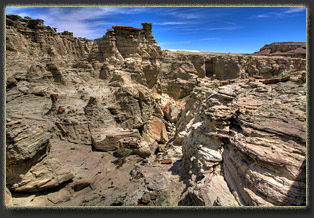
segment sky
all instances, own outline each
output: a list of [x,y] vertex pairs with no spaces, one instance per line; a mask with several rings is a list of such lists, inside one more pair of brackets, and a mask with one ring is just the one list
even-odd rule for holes
[[207,52],[244,53],[252,53],[257,51],[266,44],[277,42],[306,42],[306,7],[6,7],[6,14],[17,14],[23,17],[28,16],[34,19],[41,19],[45,21],[44,24],[56,28],[58,32],[67,31],[73,32],[75,37],[85,37],[89,39],[101,38],[111,26],[129,26],[142,28],[141,22],[151,22],[153,34],[159,46],[163,49],[177,50],[177,49]]

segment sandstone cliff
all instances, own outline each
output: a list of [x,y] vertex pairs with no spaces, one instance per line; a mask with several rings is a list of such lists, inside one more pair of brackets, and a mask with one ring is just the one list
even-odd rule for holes
[[266,206],[305,205],[306,167],[306,60],[301,56],[295,57],[176,52],[162,51],[153,37],[151,23],[143,23],[141,28],[114,26],[101,38],[93,40],[75,38],[71,32],[56,33],[56,29],[44,25],[43,21],[15,15],[7,15],[6,22],[6,166],[7,206],[184,206],[188,205],[217,206]]

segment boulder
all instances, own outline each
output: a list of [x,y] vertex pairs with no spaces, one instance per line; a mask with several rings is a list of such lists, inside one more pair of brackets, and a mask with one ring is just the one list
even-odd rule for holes
[[165,143],[169,140],[168,137],[165,125],[161,119],[153,116],[151,120],[149,120],[148,124],[147,124],[144,126],[143,135],[144,138],[147,137],[151,138],[155,140],[160,143]]
[[33,166],[24,174],[19,174],[19,181],[13,184],[10,184],[10,189],[19,192],[37,192],[46,189],[54,188],[59,186],[65,182],[71,180],[74,176],[70,167],[66,165],[61,165],[60,162],[55,159],[46,158],[42,161],[38,163]]
[[149,120],[153,113],[154,104],[155,104],[151,90],[144,86],[139,84],[133,84],[135,85],[120,87],[114,94],[115,100],[115,104],[108,108],[111,113],[117,122],[122,128],[129,129],[136,129],[140,128]]
[[166,188],[168,181],[166,176],[161,173],[157,173],[159,174],[155,174],[145,179],[145,183],[146,183],[149,190],[160,191],[164,190]]
[[92,143],[95,148],[95,149],[103,151],[112,151],[116,150],[120,148],[138,148],[139,146],[140,141],[141,137],[138,131],[136,130],[128,131],[130,130],[116,129],[110,129],[112,130],[105,129],[101,130],[97,129],[92,129],[91,132],[92,139]]
[[20,163],[24,161],[29,161],[34,158],[40,153],[44,154],[47,150],[50,137],[50,133],[46,131],[43,127],[41,127],[36,124],[29,125],[24,123],[21,121],[11,121],[6,124],[7,128],[6,133],[6,154],[7,166],[8,166]]

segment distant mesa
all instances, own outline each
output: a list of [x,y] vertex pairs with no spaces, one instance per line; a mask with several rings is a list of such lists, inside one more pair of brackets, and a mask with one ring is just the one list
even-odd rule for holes
[[275,43],[267,44],[263,46],[260,50],[260,51],[254,53],[254,55],[269,56],[283,56],[298,57],[305,58],[306,56],[306,43],[304,42],[277,42]]

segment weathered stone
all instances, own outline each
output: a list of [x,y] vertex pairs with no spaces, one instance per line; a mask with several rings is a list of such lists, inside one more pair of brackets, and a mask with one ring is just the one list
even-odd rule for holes
[[57,112],[58,114],[62,114],[65,113],[65,108],[63,106],[59,106]]
[[13,206],[12,197],[10,190],[6,187],[5,192],[5,204],[8,208],[9,207]]
[[147,186],[150,190],[161,191],[166,188],[168,182],[166,177],[163,174],[159,173],[159,174],[151,176],[151,177],[145,179]]
[[59,96],[58,94],[54,93],[49,95],[51,96],[50,97],[52,102],[56,102]]
[[43,79],[48,78],[48,79],[53,77],[53,75],[48,71],[47,71],[45,67],[39,64],[33,64],[28,70],[25,77],[26,77],[27,81],[32,82],[37,82],[41,79]]
[[306,56],[306,43],[304,42],[282,42],[278,43],[274,43],[268,44],[262,47],[259,52],[255,52],[254,55],[267,55],[272,56],[270,55],[276,56],[274,55],[282,56],[301,57],[305,58]]
[[140,139],[140,135],[138,131],[136,130],[131,131],[127,130],[117,129],[112,129],[111,132],[106,131],[102,132],[101,131],[97,132],[97,130],[92,131],[92,141],[93,145],[97,150],[106,151],[112,151],[116,150],[120,148],[137,148],[139,147]]
[[263,82],[263,84],[272,84],[280,82],[284,82],[288,81],[290,77],[288,76],[284,77],[281,77],[269,79],[265,79]]
[[13,166],[24,161],[33,159],[37,155],[40,153],[44,153],[46,152],[50,137],[50,133],[45,131],[42,127],[37,126],[36,124],[30,125],[25,124],[21,121],[14,121],[7,123],[6,138],[7,145],[6,148],[6,157],[8,168],[11,164]]
[[11,76],[8,78],[7,79],[6,85],[7,89],[9,89],[17,85],[17,80],[13,77],[15,76]]
[[144,124],[146,122],[150,119],[153,113],[154,102],[151,90],[142,85],[136,84],[138,85],[126,86],[122,87],[117,90],[114,94],[116,100],[116,104],[113,108],[109,108],[110,112],[114,116],[116,121],[124,128],[133,129],[141,128]]
[[[254,87],[247,89],[238,87],[237,84],[229,85],[218,89],[219,95],[211,94],[201,108],[198,117],[196,117],[191,125],[187,125],[183,142],[183,152],[185,162],[193,167],[195,176],[201,176],[209,173],[216,174],[220,172],[220,164],[222,163],[225,180],[236,198],[238,203],[242,205],[305,205],[305,173],[305,119],[300,118],[306,114],[300,110],[305,103],[304,99],[297,104],[293,103],[298,97],[281,91],[288,90],[295,84],[288,82],[281,84],[274,84],[271,91],[267,90],[263,93],[259,91],[263,84],[256,82]],[[215,197],[210,201],[205,200],[204,195],[198,192],[197,196],[210,205],[216,201]],[[274,103],[270,95],[276,95],[278,102]],[[226,102],[223,95],[234,96]],[[220,197],[220,205],[224,204],[221,196],[228,196],[222,193]],[[204,187],[209,187],[208,182],[204,181]],[[279,103],[285,101],[284,105]],[[299,197],[295,197],[297,192]]]
[[162,159],[160,163],[163,164],[171,164],[172,162],[172,160],[170,159],[163,159],[163,161]]
[[19,192],[37,192],[46,189],[57,187],[63,183],[71,180],[74,176],[70,168],[66,165],[62,165],[55,159],[44,159],[44,160],[31,167],[26,173],[20,176],[20,180],[10,186],[11,190]]
[[167,132],[164,124],[161,119],[158,118],[153,116],[151,120],[149,121],[147,125],[144,126],[144,134],[145,134],[148,136],[146,137],[150,137],[158,142],[162,143],[166,143],[169,139],[168,138]]
[[68,190],[62,189],[57,192],[51,193],[47,195],[47,199],[53,203],[54,204],[62,203],[63,202],[67,201],[71,199],[71,194]]

